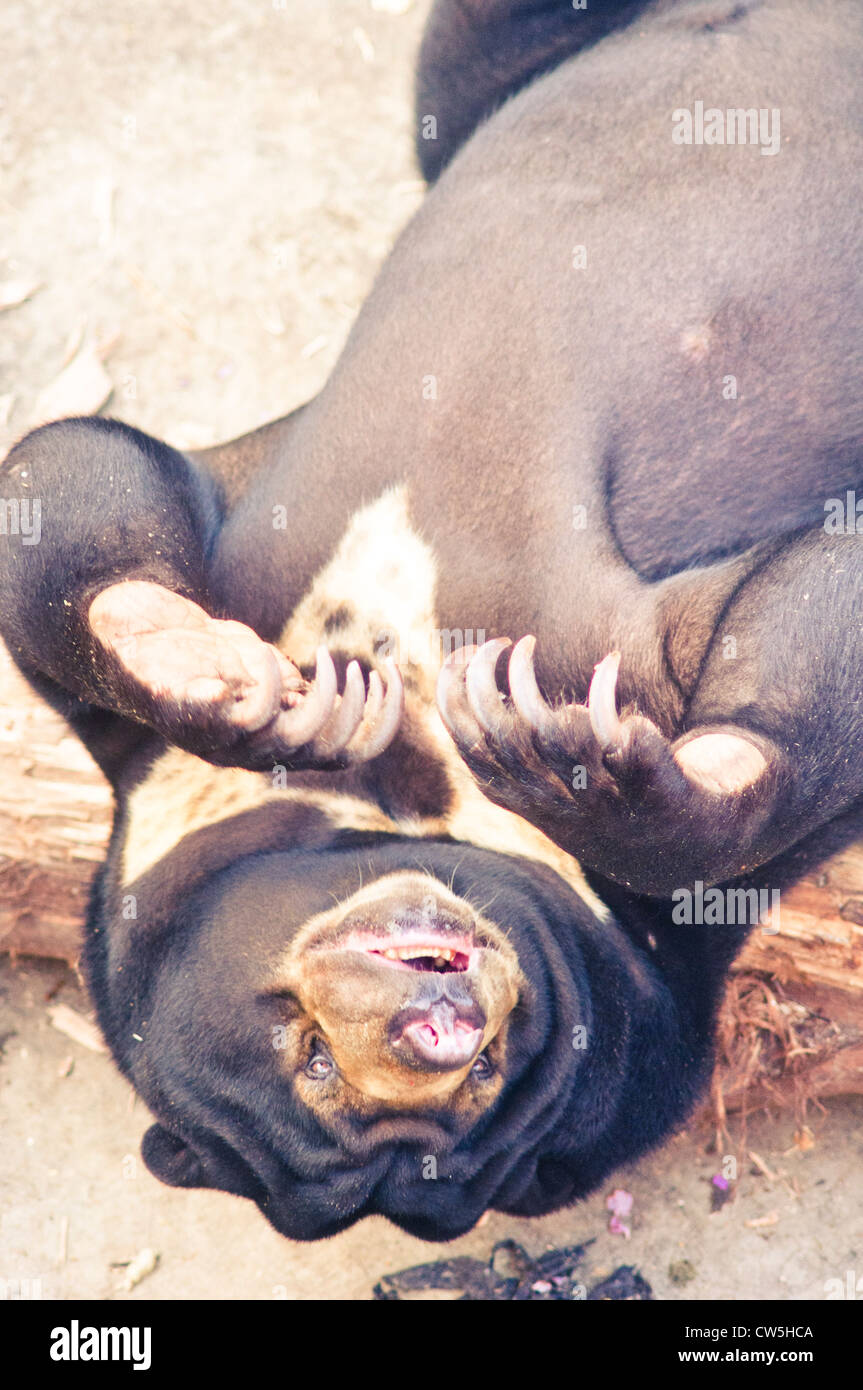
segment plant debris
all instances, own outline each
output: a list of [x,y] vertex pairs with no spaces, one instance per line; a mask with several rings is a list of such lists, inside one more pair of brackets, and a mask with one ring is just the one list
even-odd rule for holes
[[723,1208],[727,1202],[731,1200],[734,1194],[734,1187],[722,1173],[716,1173],[711,1180],[711,1213],[715,1213]]
[[614,1189],[606,1200],[606,1206],[611,1214],[608,1227],[609,1233],[623,1235],[625,1239],[631,1239],[631,1228],[621,1219],[630,1216],[634,1201],[633,1195],[624,1189]]
[[97,1025],[65,1004],[58,1004],[49,1008],[48,1013],[51,1024],[57,1029],[91,1051],[104,1054],[108,1051]]
[[775,1226],[779,1221],[779,1213],[774,1210],[761,1217],[748,1220],[744,1222],[745,1227],[749,1229],[757,1229]]
[[671,1262],[668,1269],[668,1277],[675,1286],[683,1286],[695,1279],[698,1273],[692,1262],[686,1259]]
[[594,1287],[588,1295],[588,1301],[654,1301],[652,1288],[633,1266],[620,1266],[612,1275]]
[[130,1262],[117,1262],[112,1265],[113,1268],[125,1268],[126,1273],[121,1285],[122,1291],[130,1292],[134,1287],[155,1270],[160,1260],[160,1254],[150,1248],[143,1248]]
[[6,281],[0,285],[0,311],[18,306],[33,296],[42,286],[42,282],[34,278],[20,278]]
[[654,1298],[650,1285],[630,1266],[622,1266],[588,1293],[577,1272],[586,1251],[593,1242],[548,1251],[534,1259],[512,1239],[495,1243],[488,1262],[465,1256],[419,1265],[384,1277],[374,1286],[373,1295],[377,1301],[404,1301],[412,1294],[435,1291],[459,1293],[458,1301],[556,1301],[587,1300],[650,1300]]

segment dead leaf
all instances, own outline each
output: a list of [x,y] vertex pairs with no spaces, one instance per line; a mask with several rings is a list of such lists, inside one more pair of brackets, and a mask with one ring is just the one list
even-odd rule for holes
[[779,1223],[779,1214],[776,1210],[771,1212],[759,1218],[751,1219],[744,1222],[745,1227],[755,1229],[773,1226]]
[[315,355],[328,345],[328,335],[321,334],[309,342],[301,349],[300,354],[301,358],[308,359]]
[[129,1264],[126,1273],[122,1286],[125,1291],[130,1291],[139,1283],[156,1269],[160,1257],[158,1253],[148,1247],[141,1250]]
[[778,1181],[779,1175],[771,1170],[763,1158],[761,1158],[755,1151],[749,1150],[749,1156],[755,1166],[768,1181],[773,1182]]
[[90,344],[82,347],[73,359],[38,397],[36,407],[37,423],[44,423],[65,417],[96,414],[107,401],[113,390],[113,384],[102,363],[100,353],[94,345]]
[[62,364],[64,368],[72,361],[82,344],[87,325],[87,316],[81,314],[67,337],[62,356]]
[[104,1054],[108,1051],[97,1025],[65,1004],[59,1004],[49,1008],[47,1012],[52,1025],[67,1036],[92,1051]]
[[373,44],[367,33],[360,26],[356,26],[353,30],[352,36],[357,46],[364,61],[371,64],[375,59],[375,49]]
[[43,282],[28,278],[23,277],[10,280],[0,285],[0,311],[15,307],[26,301],[43,286]]

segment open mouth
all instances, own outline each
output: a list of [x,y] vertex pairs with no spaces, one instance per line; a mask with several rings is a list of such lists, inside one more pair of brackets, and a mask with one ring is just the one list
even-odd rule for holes
[[418,934],[414,933],[388,936],[366,933],[352,933],[341,945],[342,949],[361,952],[373,957],[392,968],[428,973],[462,973],[469,970],[477,949],[473,940],[468,936]]
[[469,970],[470,960],[470,948],[462,950],[449,946],[435,945],[424,945],[391,946],[383,949],[366,949],[367,953],[375,956],[391,964],[400,965],[415,971],[440,973],[463,972]]

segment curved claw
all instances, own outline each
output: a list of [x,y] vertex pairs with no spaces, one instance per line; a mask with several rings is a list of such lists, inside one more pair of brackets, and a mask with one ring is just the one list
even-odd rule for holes
[[511,638],[498,638],[484,643],[471,660],[466,670],[465,681],[468,702],[471,710],[484,732],[492,736],[499,733],[508,713],[497,686],[495,674],[497,661],[501,653],[511,645]]
[[605,751],[620,740],[622,725],[617,713],[616,696],[616,685],[621,656],[618,650],[607,655],[595,668],[588,695],[588,708],[592,729],[601,749]]
[[278,743],[289,748],[298,748],[315,738],[332,715],[338,690],[337,674],[326,645],[320,645],[316,655],[316,669],[313,685],[302,703],[296,707],[281,712],[275,724],[274,735]]
[[451,736],[457,744],[473,744],[479,732],[475,718],[467,701],[464,677],[464,671],[479,649],[474,645],[465,645],[454,650],[448,655],[441,668],[436,685],[436,702],[443,722]]
[[404,710],[404,688],[401,674],[395,662],[389,658],[383,662],[388,676],[385,693],[381,696],[382,682],[376,670],[369,673],[369,696],[366,706],[365,716],[344,750],[352,763],[369,760],[377,756],[387,748],[398,730]]
[[356,661],[350,661],[346,671],[344,692],[335,708],[314,739],[313,748],[315,755],[324,758],[339,752],[347,745],[362,721],[366,702],[365,684],[361,668]]
[[509,665],[509,687],[514,706],[521,717],[539,733],[550,733],[555,726],[554,713],[540,692],[536,678],[533,658],[537,639],[533,636],[525,636],[516,643],[511,654]]

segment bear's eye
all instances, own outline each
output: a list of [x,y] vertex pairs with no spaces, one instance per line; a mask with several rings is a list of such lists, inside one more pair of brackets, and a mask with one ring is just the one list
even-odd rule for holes
[[481,1080],[485,1080],[492,1076],[494,1069],[492,1064],[487,1054],[483,1053],[478,1056],[471,1069],[471,1075]]
[[317,1039],[312,1044],[310,1057],[305,1068],[305,1074],[313,1080],[324,1080],[335,1072],[335,1064]]

